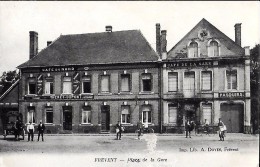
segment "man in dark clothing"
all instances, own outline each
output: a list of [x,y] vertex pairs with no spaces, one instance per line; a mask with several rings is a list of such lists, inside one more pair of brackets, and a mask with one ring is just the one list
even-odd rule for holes
[[117,125],[116,123],[116,130],[117,136],[117,140],[121,140],[122,127],[120,122],[119,121]]
[[137,124],[138,138],[139,140],[143,129],[143,124],[140,120]]
[[41,134],[42,138],[42,141],[44,141],[43,134],[44,134],[45,126],[42,122],[41,120],[38,126],[38,142]]
[[187,138],[189,134],[189,138],[191,138],[190,133],[191,129],[191,125],[189,120],[188,119],[185,123],[186,139]]

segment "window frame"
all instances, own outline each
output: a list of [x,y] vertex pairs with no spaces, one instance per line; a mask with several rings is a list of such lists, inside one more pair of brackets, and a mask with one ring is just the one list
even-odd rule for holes
[[[54,117],[53,106],[46,106],[45,109],[45,124],[53,124],[54,122],[54,118],[53,115]],[[52,122],[46,121],[48,120],[47,117],[47,113],[52,113]],[[48,111],[48,109],[49,109],[49,110]],[[51,110],[50,111],[50,109],[51,109]]]
[[[206,108],[210,108],[211,109],[210,112],[210,119],[207,119],[209,123],[210,126],[212,124],[213,116],[213,112],[212,114],[213,110],[213,106],[212,103],[202,103],[201,107],[202,111],[202,121],[204,124],[205,120],[204,109]],[[208,107],[209,106],[211,107]]]
[[[92,120],[92,110],[91,106],[84,106],[83,108],[82,106],[81,113],[81,124],[91,124]],[[86,122],[83,121],[84,117],[83,118],[83,113],[87,113],[86,116],[87,114]]]
[[[31,124],[36,124],[36,111],[34,106],[31,107],[31,106],[27,108],[27,123],[28,125],[30,121],[33,123]],[[32,113],[32,118],[31,116],[32,120],[30,120],[29,119],[29,114]]]
[[[140,82],[141,87],[139,88],[141,88],[141,92],[151,92],[153,91],[153,85],[152,74],[150,73],[142,73],[140,77],[141,77],[141,84]],[[144,80],[149,80],[147,79],[143,79],[143,75],[144,77],[145,75],[149,75],[150,77],[149,81],[150,79],[150,90],[146,90],[144,91]]]
[[[119,87],[120,85],[119,89],[121,94],[122,93],[130,93],[131,91],[131,75],[128,73],[124,74],[120,74],[120,82],[119,82],[120,84]],[[122,81],[123,77],[121,76],[127,76],[128,80],[128,87],[129,91],[124,91],[122,90],[123,82]]]
[[[208,57],[219,57],[220,55],[220,45],[219,41],[218,41],[214,39],[213,41],[213,39],[209,41],[208,44]],[[217,45],[216,44],[217,52],[218,53],[216,56],[215,49],[213,47],[215,46],[210,44],[212,43],[216,43]],[[213,52],[214,50],[214,54]]]
[[[54,93],[54,78],[50,77],[46,77],[44,81],[44,95],[53,95]],[[49,89],[49,93],[46,93],[46,83],[52,83],[52,93],[51,90],[51,84],[49,87],[50,91]]]
[[[198,42],[194,41],[191,41],[188,45],[188,57],[191,58],[198,58],[199,56],[199,46]],[[193,55],[191,57],[191,51],[193,51]],[[193,44],[196,44],[196,46],[193,46]],[[197,49],[196,51],[195,53],[195,49]]]
[[[176,104],[168,104],[168,124],[170,124],[177,125],[178,121],[177,118],[178,120],[178,108]],[[170,119],[170,107],[176,108],[176,112],[175,117],[176,115],[175,119],[175,122],[171,122]]]
[[[152,106],[150,105],[143,105],[142,108],[141,113],[142,111],[142,123],[145,124],[145,123],[152,124],[153,120],[152,119]],[[144,122],[144,112],[148,114],[145,114],[148,121],[148,122]],[[144,109],[144,108],[148,108],[151,109],[147,111],[145,110]],[[150,120],[151,120],[149,123],[149,116],[150,116]],[[150,111],[150,115],[149,114]]]
[[[27,82],[27,90],[28,88],[27,94],[30,95],[37,95],[37,82],[36,77],[28,77]],[[35,87],[35,92],[33,93],[30,92],[30,83],[34,83],[33,84]],[[32,82],[30,82],[30,80],[35,80]]]
[[[107,93],[111,93],[111,78],[109,74],[103,75],[105,74],[101,75],[100,76],[100,93],[107,94]],[[108,77],[108,91],[102,91],[102,77]]]
[[[84,94],[92,94],[92,76],[90,75],[84,75],[81,80],[81,88],[82,86],[81,93]],[[89,82],[90,84],[90,92],[84,92],[84,84],[85,82]],[[84,77],[89,78],[89,81],[83,79],[86,78]]]
[[[178,92],[179,88],[179,83],[178,85],[179,79],[178,72],[168,72],[168,87],[168,92]],[[169,84],[170,86],[169,81],[169,74],[176,74],[176,90],[170,90],[169,87],[170,88]]]
[[[62,81],[62,94],[69,94],[67,95],[72,94],[73,94],[73,89],[72,91],[73,84],[72,77],[70,76],[63,76]],[[65,82],[70,82],[71,84],[70,89],[70,93],[64,92],[64,83],[67,83]],[[70,78],[70,81],[64,81],[64,78]]]
[[[226,80],[226,90],[234,91],[233,90],[235,91],[238,90],[238,74],[237,69],[233,69],[231,70],[226,70],[226,78],[225,76]],[[232,73],[234,70],[235,72],[236,76],[235,74],[236,78],[236,88],[233,88]],[[230,78],[231,76],[230,80],[231,82],[230,83],[231,87],[229,89],[228,84],[229,86],[228,77],[228,72],[230,72],[231,73]]]
[[[121,108],[121,124],[130,124],[131,122],[131,116],[130,105],[122,105]],[[128,109],[128,114],[123,114],[122,112],[124,107],[127,107]],[[125,115],[125,120],[127,121],[123,122],[123,115]],[[128,118],[129,115],[129,122],[127,122]]]
[[[203,70],[205,71],[201,71],[200,75],[201,73],[201,90],[204,91],[212,91],[213,87],[213,71],[209,70]],[[203,82],[204,84],[203,79],[203,73],[210,73],[210,89],[206,89],[202,86],[204,85]]]

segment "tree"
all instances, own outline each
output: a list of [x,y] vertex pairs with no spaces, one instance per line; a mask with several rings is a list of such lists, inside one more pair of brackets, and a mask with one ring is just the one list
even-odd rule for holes
[[251,81],[250,79],[251,93],[251,118],[254,132],[258,129],[260,108],[260,98],[259,94],[260,80],[259,81],[260,67],[259,57],[260,51],[260,46],[258,43],[255,47],[250,50],[250,63],[251,67],[250,72]]
[[2,90],[0,90],[0,95],[1,95],[7,90],[8,90],[13,83],[19,79],[19,75],[16,70],[12,71],[5,71],[3,72],[1,77],[0,78],[0,84],[2,88]]

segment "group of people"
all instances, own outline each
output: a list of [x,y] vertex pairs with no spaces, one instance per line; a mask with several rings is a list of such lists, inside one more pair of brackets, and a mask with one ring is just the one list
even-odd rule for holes
[[[188,118],[185,123],[185,126],[186,138],[191,138],[191,130],[192,132],[195,128],[195,133],[197,133],[198,127],[194,122],[195,121],[190,121]],[[226,126],[219,117],[218,129],[219,127],[218,131],[219,129],[219,135],[220,141],[224,141],[225,133],[226,129],[227,130]],[[208,133],[209,135],[209,123],[206,118],[205,120],[204,127],[207,135]]]
[[[144,128],[148,128],[148,123],[144,123],[144,125],[140,120],[137,124],[138,139],[140,140],[140,137],[142,133]],[[118,123],[116,125],[116,138],[117,140],[121,140],[121,135],[124,130],[124,128],[121,124],[119,120]]]
[[[28,143],[31,139],[32,142],[34,138],[34,126],[30,120],[29,125],[27,125],[28,139]],[[44,136],[45,126],[42,122],[41,120],[39,124],[38,125],[38,129],[37,127],[38,133],[38,142],[40,138],[40,136],[42,137],[42,141],[44,141],[43,134]]]

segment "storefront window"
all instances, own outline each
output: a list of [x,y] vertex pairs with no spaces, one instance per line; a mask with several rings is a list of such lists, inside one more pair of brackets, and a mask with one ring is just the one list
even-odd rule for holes
[[124,123],[130,123],[130,106],[122,106],[122,107],[121,122]]

